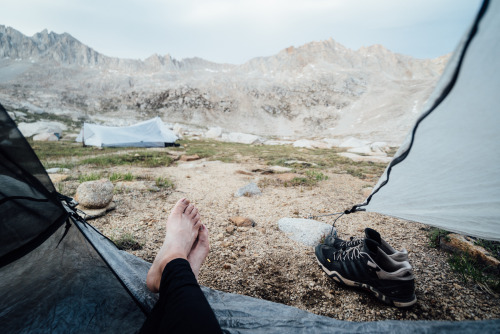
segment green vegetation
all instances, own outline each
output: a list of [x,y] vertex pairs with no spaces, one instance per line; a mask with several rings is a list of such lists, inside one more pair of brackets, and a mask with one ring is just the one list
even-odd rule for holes
[[448,262],[450,266],[455,272],[459,273],[463,280],[466,282],[470,279],[478,284],[483,289],[491,293],[500,293],[500,277],[497,275],[487,273],[490,269],[490,268],[480,263],[468,253],[463,253],[461,254],[452,254],[449,259]]
[[160,188],[174,188],[174,186],[173,182],[164,177],[157,177],[155,181],[155,185]]
[[129,172],[124,174],[113,172],[109,177],[109,178],[111,182],[124,181],[133,181],[135,178],[135,176]]
[[91,173],[87,174],[82,174],[78,177],[78,181],[81,183],[89,181],[94,181],[103,178],[102,174],[100,173]]
[[[472,281],[479,285],[484,290],[493,294],[500,293],[500,278],[498,274],[498,268],[492,268],[481,263],[469,253],[465,252],[466,253],[451,254],[448,259],[448,262],[452,270],[460,275],[465,282]],[[431,228],[429,231],[429,237],[430,241],[429,246],[436,248],[440,247],[440,240],[443,238],[449,242],[448,235],[450,232],[437,228]],[[475,243],[483,247],[489,251],[498,255],[498,251],[500,250],[500,243],[478,239]]]
[[121,154],[115,154],[83,159],[80,164],[86,164],[93,165],[97,167],[109,167],[121,165],[130,165],[146,167],[158,167],[162,166],[165,167],[172,164],[173,160],[166,152],[150,151],[144,151]]
[[129,233],[125,233],[116,238],[117,239],[112,238],[112,240],[120,250],[138,250],[142,249],[142,245],[137,241],[135,239],[133,235]]
[[435,248],[439,248],[441,238],[445,238],[446,241],[447,236],[450,232],[437,228],[431,228],[429,232],[429,240],[430,238],[429,246]]
[[[269,165],[279,165],[293,168],[298,171],[302,171],[311,169],[318,169],[333,168],[335,172],[342,173],[346,173],[362,179],[371,180],[375,181],[384,171],[387,164],[368,162],[354,162],[337,154],[343,150],[338,148],[326,149],[317,149],[311,150],[303,148],[298,148],[288,145],[279,145],[275,146],[267,145],[249,145],[234,143],[229,143],[210,140],[202,140],[190,141],[182,140],[181,144],[186,147],[186,155],[197,154],[201,157],[211,160],[219,160],[225,162],[233,162],[253,160],[259,163],[263,163]],[[308,164],[292,163],[286,163],[294,160],[306,162]],[[180,150],[183,148],[178,148],[175,150]]]
[[496,241],[492,241],[480,239],[475,240],[475,244],[482,247],[488,251],[491,255],[499,260],[500,260],[500,242]]
[[[290,145],[280,146],[251,145],[221,142],[213,140],[182,140],[179,147],[168,148],[169,151],[176,151],[191,155],[196,154],[203,158],[228,162],[252,161],[252,162],[270,165],[279,165],[293,168],[296,172],[303,172],[309,170],[320,170],[328,168],[338,173],[347,173],[353,176],[370,181],[375,181],[385,170],[386,164],[367,162],[354,162],[337,154],[343,150],[338,148],[309,150],[304,148],[295,148]],[[78,143],[65,141],[53,142],[35,142],[29,141],[45,168],[57,167],[72,168],[77,165],[88,165],[105,168],[120,165],[126,165],[148,167],[170,166],[174,161],[165,150],[149,149],[111,148],[84,147]],[[289,163],[294,160],[306,162],[307,163]],[[306,177],[307,181],[299,180],[298,182],[310,182],[310,178]]]
[[[298,185],[311,186],[315,185],[320,181],[329,179],[327,178],[329,177],[323,174],[323,173],[310,170],[306,171],[305,177],[297,177],[293,178],[290,182],[292,186],[300,186]],[[285,187],[289,184],[285,183]]]

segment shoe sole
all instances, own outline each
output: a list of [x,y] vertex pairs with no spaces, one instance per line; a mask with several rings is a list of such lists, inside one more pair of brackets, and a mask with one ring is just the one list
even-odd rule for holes
[[367,284],[354,281],[345,278],[337,272],[328,270],[316,257],[317,262],[322,269],[327,275],[329,277],[337,283],[346,286],[358,288],[361,288],[370,292],[378,299],[383,302],[387,304],[392,305],[399,308],[406,308],[411,306],[415,304],[417,300],[416,296],[413,294],[411,300],[398,300],[387,296],[382,293],[378,290],[371,286]]

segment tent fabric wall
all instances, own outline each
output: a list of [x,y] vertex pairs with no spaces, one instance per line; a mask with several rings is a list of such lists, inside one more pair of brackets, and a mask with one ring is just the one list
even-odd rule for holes
[[452,231],[491,240],[500,240],[500,93],[500,60],[500,1],[485,1],[477,20],[454,54],[424,112],[366,202],[356,207],[379,213],[428,224]]
[[114,127],[85,123],[80,133],[76,139],[77,142],[83,142],[85,145],[103,147],[164,147],[166,143],[174,143],[178,138],[172,131],[167,128],[159,117],[158,117],[129,126],[123,127]]

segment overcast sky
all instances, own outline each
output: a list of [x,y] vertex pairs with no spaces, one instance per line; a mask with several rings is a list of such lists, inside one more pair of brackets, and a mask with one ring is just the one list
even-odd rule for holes
[[162,55],[168,54],[177,59],[197,56],[211,61],[239,64],[258,56],[270,56],[289,46],[299,46],[312,41],[326,40],[330,37],[347,47],[355,50],[363,46],[381,44],[392,51],[420,58],[432,58],[452,52],[463,34],[472,22],[481,4],[481,0],[1,0],[0,24],[12,27],[29,36],[45,29],[59,33],[67,32],[85,44],[108,56],[143,59],[155,53]]

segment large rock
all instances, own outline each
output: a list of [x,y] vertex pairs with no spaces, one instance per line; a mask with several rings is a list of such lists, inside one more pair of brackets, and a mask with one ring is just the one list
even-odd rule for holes
[[287,234],[287,236],[291,239],[301,243],[307,246],[314,246],[320,243],[321,239],[331,232],[332,226],[321,222],[309,219],[293,218],[283,218],[278,221],[278,226],[281,231]]
[[350,137],[340,143],[339,147],[352,147],[350,148],[361,147],[367,145],[371,142],[366,140],[362,140],[352,137]]
[[392,161],[392,157],[382,156],[362,156],[354,153],[348,152],[342,152],[337,154],[339,154],[339,155],[350,159],[356,162],[368,162],[385,163],[389,163]]
[[223,132],[221,127],[212,127],[206,132],[205,132],[204,136],[207,138],[213,138],[211,139],[219,138],[221,137]]
[[67,130],[67,126],[64,124],[59,122],[45,121],[41,121],[39,122],[31,123],[27,123],[23,122],[18,124],[18,128],[25,137],[30,137],[42,133],[57,133],[61,134],[62,132]]
[[34,136],[33,137],[33,141],[57,141],[60,139],[53,133],[41,133]]
[[261,138],[260,137],[255,135],[242,133],[232,132],[233,133],[223,134],[222,137],[223,141],[232,142],[246,144],[254,144],[262,142]]
[[304,148],[312,149],[317,148],[330,148],[328,144],[325,142],[316,141],[305,139],[300,139],[302,140],[298,140],[293,143],[293,147]]
[[482,263],[490,266],[495,268],[496,272],[500,272],[500,261],[491,255],[487,250],[480,246],[474,244],[474,239],[463,235],[452,233],[440,239],[440,246],[444,249],[456,253],[468,253],[477,260]]
[[82,183],[77,189],[75,197],[75,200],[79,202],[81,206],[90,209],[98,209],[107,207],[112,200],[114,187],[112,183],[107,179],[102,179],[95,181],[90,181]]
[[237,190],[235,194],[233,195],[236,197],[247,196],[260,195],[262,194],[261,191],[255,183],[252,182],[247,185]]

